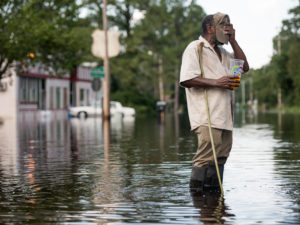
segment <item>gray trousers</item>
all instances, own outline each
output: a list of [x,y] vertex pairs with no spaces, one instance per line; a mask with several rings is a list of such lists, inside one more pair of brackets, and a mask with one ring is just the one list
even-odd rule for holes
[[[197,151],[194,157],[193,158],[193,166],[198,167],[203,167],[209,165],[214,165],[214,162],[213,153],[209,131],[208,127],[204,126],[199,126],[195,131],[197,135],[198,139],[198,146]],[[212,127],[212,131],[215,147],[216,153],[218,161],[218,164],[224,165],[230,153],[232,146],[232,131],[213,128]]]

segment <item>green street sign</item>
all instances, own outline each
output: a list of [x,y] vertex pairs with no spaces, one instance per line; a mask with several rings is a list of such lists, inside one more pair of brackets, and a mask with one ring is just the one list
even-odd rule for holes
[[94,68],[92,69],[90,75],[92,76],[90,77],[96,78],[100,78],[100,77],[104,78],[104,71],[103,67],[97,67],[99,68]]

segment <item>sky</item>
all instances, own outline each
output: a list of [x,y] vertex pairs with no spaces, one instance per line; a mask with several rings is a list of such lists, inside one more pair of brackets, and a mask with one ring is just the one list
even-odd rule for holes
[[[228,14],[236,32],[236,39],[246,55],[251,68],[257,69],[269,62],[273,53],[273,44],[272,40],[280,31],[282,20],[287,19],[292,17],[288,14],[288,10],[294,7],[298,4],[299,0],[198,0],[197,3],[202,6],[206,14],[213,14],[217,12],[220,12]],[[231,46],[224,46],[227,50],[232,51]]]

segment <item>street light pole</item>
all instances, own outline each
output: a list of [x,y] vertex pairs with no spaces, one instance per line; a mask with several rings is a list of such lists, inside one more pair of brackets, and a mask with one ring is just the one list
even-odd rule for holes
[[107,24],[107,18],[106,14],[107,2],[106,0],[103,0],[103,9],[102,7],[103,21],[104,39],[105,43],[104,48],[105,46],[105,57],[103,58],[104,62],[104,74],[105,74],[103,90],[103,119],[105,120],[109,120],[110,118],[110,79],[109,66],[108,47],[108,43]]

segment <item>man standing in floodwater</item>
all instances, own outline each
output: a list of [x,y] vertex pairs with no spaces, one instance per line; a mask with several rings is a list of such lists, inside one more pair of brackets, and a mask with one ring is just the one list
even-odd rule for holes
[[[212,132],[219,168],[221,179],[222,181],[224,166],[229,155],[232,145],[233,115],[233,89],[239,87],[239,76],[232,76],[229,69],[230,63],[230,59],[234,58],[244,60],[243,71],[248,72],[249,66],[246,57],[235,38],[235,31],[231,23],[228,15],[221,13],[205,16],[202,22],[202,33],[198,40],[192,41],[186,48],[183,54],[180,75],[180,85],[185,87],[189,117],[191,128],[198,136],[198,146],[197,151],[193,159],[193,164],[190,182],[190,190],[193,192],[200,192],[206,189],[219,189],[218,179],[213,156],[213,152],[208,127],[208,120],[206,112],[206,105],[204,95],[204,89],[207,89],[208,102],[210,113]],[[198,45],[202,42],[203,44],[201,56],[201,61],[205,77],[202,77],[202,72],[200,68],[199,60]],[[221,45],[226,44],[229,42],[233,50],[233,54],[227,52]]]

